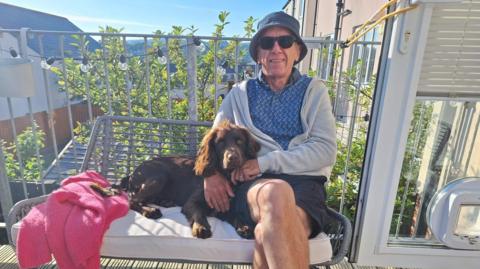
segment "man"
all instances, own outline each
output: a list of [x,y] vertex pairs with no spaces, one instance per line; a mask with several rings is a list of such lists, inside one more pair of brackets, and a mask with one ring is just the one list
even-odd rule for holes
[[294,269],[309,268],[309,251],[308,238],[316,236],[322,229],[326,219],[325,202],[326,197],[324,184],[329,176],[336,157],[336,146],[335,125],[327,89],[322,82],[300,74],[294,65],[301,61],[307,53],[307,47],[299,35],[299,24],[297,20],[284,12],[273,12],[258,22],[258,30],[251,42],[249,51],[252,57],[262,67],[258,79],[251,79],[234,86],[223,102],[216,117],[214,126],[225,119],[248,128],[262,147],[256,160],[249,160],[242,168],[232,172],[232,180],[238,182],[235,193],[219,173],[204,180],[205,197],[209,205],[219,211],[226,211],[231,207],[242,220],[254,229],[255,237],[255,249],[253,259],[253,268],[281,268]]

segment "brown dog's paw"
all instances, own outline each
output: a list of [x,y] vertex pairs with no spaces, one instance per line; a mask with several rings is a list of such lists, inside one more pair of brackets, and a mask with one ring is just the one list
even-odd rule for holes
[[195,237],[199,238],[204,239],[208,238],[212,236],[212,233],[210,229],[196,222],[194,222],[192,226],[192,235]]
[[142,215],[148,218],[153,219],[157,219],[162,217],[162,214],[160,210],[161,209],[149,207],[143,207],[142,210]]
[[244,225],[236,228],[236,232],[243,238],[248,239],[253,239],[254,237],[253,231],[252,230],[249,226],[245,225]]

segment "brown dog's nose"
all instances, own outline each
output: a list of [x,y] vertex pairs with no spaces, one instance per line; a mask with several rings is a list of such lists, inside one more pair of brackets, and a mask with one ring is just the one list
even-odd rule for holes
[[230,161],[235,161],[237,158],[236,154],[234,154],[231,152],[227,152],[226,155],[227,160]]
[[224,153],[224,157],[223,164],[224,169],[228,169],[237,168],[240,164],[240,158],[236,152],[232,150],[229,150]]

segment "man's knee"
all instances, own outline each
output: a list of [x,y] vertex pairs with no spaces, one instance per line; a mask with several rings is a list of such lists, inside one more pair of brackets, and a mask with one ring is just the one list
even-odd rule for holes
[[267,182],[264,186],[260,191],[260,198],[265,202],[273,201],[271,202],[289,202],[294,198],[294,194],[293,190],[289,184],[286,181],[274,179]]
[[254,219],[258,221],[261,216],[259,215],[266,213],[270,214],[271,216],[278,215],[281,217],[285,209],[289,208],[294,208],[295,204],[295,199],[293,190],[289,184],[282,180],[274,179],[270,179],[260,183],[252,188],[248,195],[248,200]]

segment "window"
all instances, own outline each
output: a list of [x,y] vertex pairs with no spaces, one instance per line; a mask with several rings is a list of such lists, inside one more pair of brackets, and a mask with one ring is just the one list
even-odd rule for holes
[[480,176],[478,165],[480,161],[480,140],[476,138],[480,135],[480,102],[468,101],[436,100],[429,100],[417,99],[414,110],[414,115],[410,125],[409,133],[401,171],[396,200],[390,227],[390,244],[407,243],[421,243],[429,246],[439,244],[427,225],[427,208],[434,194],[449,182],[461,178],[475,176]]
[[[380,34],[380,28],[381,27],[377,26],[365,34],[359,41],[364,42],[370,42],[368,43],[354,44],[351,51],[351,56],[349,66],[351,68],[358,68],[357,73],[357,78],[360,78],[362,83],[367,83],[373,74],[375,64],[375,60],[377,52],[377,45],[371,43],[375,42],[379,42],[381,37]],[[355,30],[360,26],[358,26],[354,28],[354,32]]]
[[305,0],[300,0],[298,14],[299,14],[298,19],[300,26],[300,34],[303,35],[304,33],[304,26],[305,8]]

